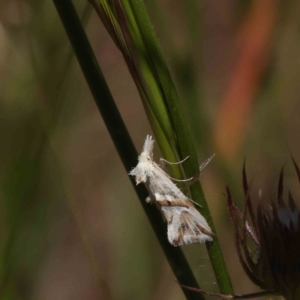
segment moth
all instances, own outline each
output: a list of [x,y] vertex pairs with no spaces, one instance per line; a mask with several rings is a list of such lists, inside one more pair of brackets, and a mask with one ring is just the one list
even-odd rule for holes
[[[212,241],[213,234],[205,219],[194,206],[190,199],[180,190],[172,180],[175,180],[168,175],[153,159],[153,153],[154,141],[150,135],[147,135],[142,152],[138,158],[138,165],[128,174],[135,177],[136,184],[144,183],[149,193],[149,195],[146,200],[147,203],[154,203],[162,213],[164,219],[167,223],[167,233],[169,242],[174,246],[180,246],[187,244],[206,242]],[[212,158],[211,156],[205,163],[200,166],[200,170],[204,168]],[[175,163],[171,163],[163,159],[161,160],[170,164],[177,164]],[[183,163],[187,158],[177,163]],[[192,178],[182,181],[194,180]]]

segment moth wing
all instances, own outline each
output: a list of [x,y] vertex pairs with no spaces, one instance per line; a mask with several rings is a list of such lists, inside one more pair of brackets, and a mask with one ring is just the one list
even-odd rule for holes
[[208,241],[212,241],[212,234],[211,230],[204,217],[192,206],[188,208],[184,207],[175,206],[171,207],[160,207],[167,221],[168,225],[168,239],[171,244],[175,246],[181,246],[187,244],[200,243]]
[[154,197],[156,201],[160,203],[163,206],[178,206],[189,207],[190,205],[189,200],[177,186],[176,184],[171,181],[166,173],[154,162],[153,167],[150,179],[148,183],[148,188]]

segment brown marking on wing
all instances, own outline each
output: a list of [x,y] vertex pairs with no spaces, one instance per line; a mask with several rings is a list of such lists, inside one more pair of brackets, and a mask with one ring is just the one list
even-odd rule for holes
[[189,201],[185,201],[178,199],[173,200],[175,201],[170,201],[170,206],[178,206],[188,208],[190,207],[190,203]]
[[[194,233],[196,236],[202,234],[209,235],[207,236],[213,237],[213,233],[210,231],[209,231],[203,227],[198,223],[194,222],[193,218],[192,220],[191,218],[191,222],[189,222],[193,224],[189,224],[188,227],[192,230],[191,228],[193,228]],[[187,212],[182,212],[181,216],[181,220],[189,220],[190,218],[190,214]]]
[[175,199],[171,201],[166,199],[166,198],[163,200],[158,200],[156,199],[157,202],[162,206],[176,206],[188,208],[190,207],[190,203],[191,202],[178,199]]
[[170,201],[166,200],[156,200],[159,205],[162,206],[171,206],[170,203]]
[[188,203],[184,203],[184,202],[180,200],[176,201],[177,200],[173,201],[171,201],[165,200],[161,202],[159,201],[160,202],[162,206],[170,206],[174,207],[175,206],[189,208],[189,207]]
[[183,238],[184,235],[189,228],[188,224],[184,223],[182,223],[178,229],[178,234],[177,238],[173,240],[174,247],[175,246],[177,246],[181,244],[180,242]]
[[213,237],[213,233],[212,232],[207,230],[201,226],[202,225],[196,223],[195,226],[194,231],[195,231],[197,235],[201,233],[204,234],[209,235],[207,236]]

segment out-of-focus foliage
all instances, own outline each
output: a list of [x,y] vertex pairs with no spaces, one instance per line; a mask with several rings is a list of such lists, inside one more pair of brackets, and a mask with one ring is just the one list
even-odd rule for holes
[[[132,189],[71,50],[68,40],[51,1],[1,0],[0,5],[0,74],[1,79],[0,100],[0,129],[2,140],[0,151],[0,207],[1,299],[184,299],[177,285]],[[181,96],[195,139],[201,136],[198,142],[198,155],[203,160],[215,152],[217,158],[206,168],[201,177],[206,197],[214,217],[236,293],[245,293],[254,289],[240,267],[233,245],[233,233],[225,207],[225,184],[230,185],[234,199],[242,199],[240,192],[240,173],[243,157],[247,157],[250,181],[254,176],[253,184],[264,181],[263,189],[272,189],[266,178],[273,182],[273,176],[289,155],[288,146],[298,162],[300,93],[299,78],[299,52],[300,5],[297,1],[255,0],[240,6],[240,1],[167,1],[147,0],[146,4]],[[107,80],[124,119],[139,149],[150,129],[137,92],[121,55],[87,2],[77,0],[76,4]],[[183,248],[203,289],[214,290],[214,279],[202,244]],[[292,168],[288,164],[286,180],[291,181]]]

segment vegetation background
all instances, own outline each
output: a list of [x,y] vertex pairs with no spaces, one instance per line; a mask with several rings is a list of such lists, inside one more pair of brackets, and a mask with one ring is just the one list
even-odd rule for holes
[[[1,0],[0,5],[0,130],[1,139],[0,156],[0,299],[87,299],[184,299],[129,181],[127,175],[115,150],[75,58],[65,32],[52,2],[41,0]],[[214,220],[236,294],[259,290],[247,278],[239,264],[234,245],[232,227],[226,207],[224,192],[227,184],[231,187],[235,201],[243,204],[241,175],[242,165],[245,156],[254,198],[262,189],[263,201],[273,199],[280,168],[285,162],[287,180],[295,195],[300,195],[290,160],[290,150],[299,164],[300,58],[299,20],[300,1],[259,0],[253,1],[225,0],[221,1],[169,0],[146,0],[146,5],[175,81],[198,148],[199,159],[204,160],[215,152],[216,157],[201,175],[201,180]],[[99,19],[87,1],[76,0],[75,3],[106,79],[136,146],[140,151],[146,135],[151,131],[137,91],[120,52],[115,46]],[[204,245],[192,245],[183,248],[201,287],[206,290],[216,291],[215,281]],[[161,157],[157,146],[155,158]]]

